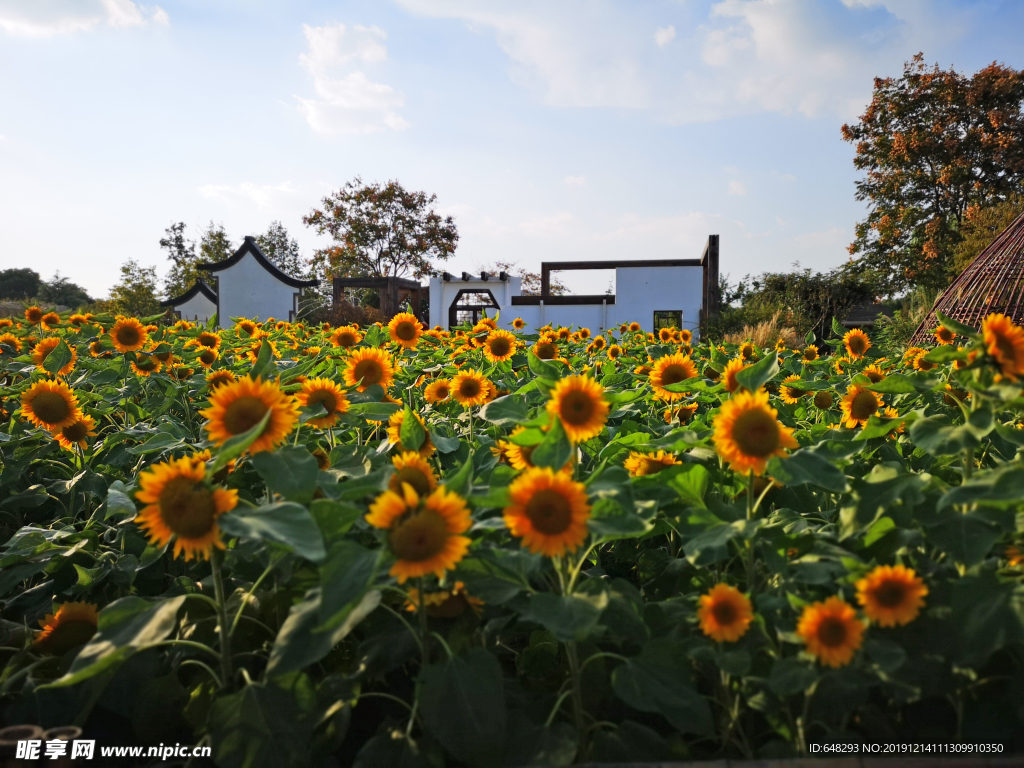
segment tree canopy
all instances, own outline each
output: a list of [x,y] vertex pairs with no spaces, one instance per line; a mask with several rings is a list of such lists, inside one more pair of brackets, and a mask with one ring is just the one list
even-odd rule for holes
[[19,300],[26,300],[38,296],[41,279],[39,274],[30,268],[12,268],[0,270],[0,299]]
[[171,266],[164,280],[164,293],[167,298],[175,297],[187,291],[199,278],[208,281],[212,278],[207,272],[198,269],[199,264],[220,262],[228,258],[235,250],[222,225],[210,221],[207,227],[202,231],[198,242],[186,236],[186,224],[182,222],[172,223],[165,231],[165,235],[159,242],[161,248],[165,251]]
[[1019,216],[1024,212],[1024,195],[1013,195],[998,204],[983,209],[973,208],[968,210],[961,231],[962,238],[955,250],[952,262],[951,279],[955,279],[981,252]]
[[266,232],[255,237],[256,243],[265,256],[276,266],[287,274],[293,277],[303,278],[309,272],[309,266],[306,260],[301,256],[298,243],[295,239],[290,237],[288,232],[281,222],[274,220],[269,226]]
[[873,99],[857,124],[842,126],[843,139],[856,145],[855,167],[866,174],[856,182],[857,199],[869,202],[869,216],[855,227],[856,238],[848,250],[861,256],[857,266],[877,272],[890,296],[916,284],[939,289],[947,283],[953,254],[962,237],[961,227],[969,210],[993,206],[1024,189],[1024,72],[994,63],[970,77],[934,66],[928,69],[920,53],[907,63],[900,78],[875,78]]
[[40,284],[38,297],[43,301],[72,308],[76,308],[93,302],[93,300],[82,287],[72,282],[67,277],[63,277],[57,271],[51,280]]
[[312,260],[315,275],[328,281],[335,276],[410,276],[417,279],[434,274],[433,260],[445,260],[453,256],[459,239],[457,228],[451,216],[443,217],[434,209],[436,195],[407,190],[397,181],[364,185],[359,176],[339,190],[322,199],[322,208],[315,208],[302,220],[319,234],[331,236],[332,244],[315,252]]
[[120,267],[121,281],[111,289],[110,301],[112,311],[129,316],[142,317],[154,315],[161,311],[157,295],[156,267],[142,267],[135,259],[130,259]]

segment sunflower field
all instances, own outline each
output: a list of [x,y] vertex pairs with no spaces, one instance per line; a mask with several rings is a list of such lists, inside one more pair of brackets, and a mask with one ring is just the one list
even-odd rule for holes
[[943,316],[931,347],[895,351],[833,323],[834,338],[798,349],[698,343],[684,330],[644,333],[636,323],[599,334],[584,328],[499,329],[493,319],[455,330],[425,329],[411,314],[365,328],[239,319],[226,328],[161,319],[46,314],[31,306],[21,320],[0,320],[0,666],[0,716],[5,724],[76,725],[102,744],[209,744],[217,766],[558,766],[588,762],[793,756],[821,743],[917,743],[930,752],[972,743],[1002,754],[1024,751],[1024,330],[999,314],[972,329]]

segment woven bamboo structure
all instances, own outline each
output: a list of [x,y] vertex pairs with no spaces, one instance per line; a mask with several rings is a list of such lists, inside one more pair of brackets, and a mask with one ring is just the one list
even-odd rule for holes
[[911,343],[917,345],[933,339],[932,332],[938,324],[936,309],[949,317],[973,328],[979,328],[984,318],[991,313],[1003,313],[1019,324],[1024,323],[1024,212],[991,243],[937,299],[931,311],[916,331]]

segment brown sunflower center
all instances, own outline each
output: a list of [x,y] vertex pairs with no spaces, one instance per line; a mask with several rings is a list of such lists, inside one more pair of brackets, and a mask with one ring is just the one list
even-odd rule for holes
[[559,410],[559,415],[564,422],[576,426],[589,424],[595,412],[595,403],[593,399],[588,393],[581,391],[568,392],[562,399]]
[[353,373],[354,377],[357,381],[361,379],[363,387],[379,383],[383,376],[383,370],[380,364],[375,360],[369,359],[358,362],[355,367]]
[[76,443],[86,439],[88,432],[88,423],[84,420],[80,420],[66,427],[62,431],[63,436],[68,440]]
[[865,337],[858,335],[854,335],[848,341],[849,351],[855,355],[861,355],[865,353],[867,349],[867,340]]
[[874,383],[877,383],[885,378],[884,374],[879,371],[871,370],[867,370],[863,373]]
[[873,595],[876,601],[885,608],[893,608],[902,604],[906,597],[906,591],[904,585],[895,581],[884,581],[873,591]]
[[42,313],[37,309],[29,309],[26,313],[26,318],[30,323],[34,324],[39,323],[42,317]]
[[687,366],[677,363],[673,363],[664,368],[661,375],[661,380],[663,385],[675,384],[690,378]]
[[143,357],[139,357],[136,362],[136,367],[140,370],[147,372],[151,372],[157,368],[158,364],[152,357],[147,356]]
[[722,626],[728,626],[734,623],[738,617],[738,613],[734,604],[729,601],[718,601],[713,606],[711,612],[718,624]]
[[140,340],[140,333],[138,329],[133,326],[122,326],[117,330],[116,337],[118,342],[123,346],[129,347],[137,345]]
[[85,645],[95,634],[98,628],[92,622],[84,620],[71,620],[62,622],[52,630],[43,643],[43,649],[55,655],[62,655],[73,649]]
[[554,359],[557,355],[557,349],[555,345],[548,342],[539,342],[534,349],[535,356],[543,360],[547,360]]
[[814,398],[814,402],[815,406],[823,410],[831,407],[833,402],[833,397],[830,391],[819,391]]
[[346,331],[338,334],[336,338],[339,346],[344,347],[350,347],[356,345],[356,337],[352,332]]
[[613,359],[618,357],[620,353],[620,349],[614,346],[608,349],[608,356]]
[[850,406],[850,411],[852,418],[861,421],[865,421],[878,410],[878,402],[874,394],[868,391],[860,391],[853,399]]
[[430,494],[431,488],[429,480],[422,470],[416,467],[411,466],[407,466],[396,472],[395,481],[398,488],[404,483],[409,484],[421,498]]
[[167,482],[159,497],[159,506],[162,520],[173,533],[182,538],[191,539],[199,539],[209,533],[214,525],[216,514],[216,504],[212,492],[188,477],[175,477]]
[[803,354],[803,359],[810,361],[817,359],[817,352],[814,350],[805,350]]
[[334,393],[326,389],[318,389],[308,394],[307,399],[308,405],[312,406],[319,403],[323,405],[329,415],[337,409],[337,399]]
[[230,376],[225,373],[218,373],[211,377],[208,381],[209,386],[213,389],[215,389],[226,384],[230,381]]
[[468,399],[470,399],[478,397],[481,391],[481,386],[478,380],[471,378],[467,378],[460,382],[458,390],[461,397]]
[[742,453],[747,456],[766,457],[778,450],[780,442],[780,432],[778,423],[771,414],[761,409],[752,409],[746,411],[736,418],[731,435]]
[[502,357],[509,354],[511,346],[507,338],[499,337],[489,341],[488,343],[492,355],[496,357]]
[[207,349],[200,353],[199,358],[203,363],[209,365],[213,363],[217,358],[216,354],[214,351]]
[[214,347],[218,341],[218,337],[212,334],[206,333],[202,333],[198,336],[198,340],[201,345],[207,347]]
[[940,327],[936,333],[937,337],[941,340],[945,342],[949,342],[953,340],[954,336],[953,332],[948,329],[944,327]]
[[526,514],[535,529],[541,533],[548,535],[556,535],[564,532],[569,528],[572,521],[572,510],[568,499],[563,495],[552,489],[540,489],[533,494],[526,506]]
[[416,327],[412,322],[406,321],[402,321],[395,327],[395,335],[400,339],[404,341],[410,341],[416,338]]
[[847,629],[846,624],[839,618],[830,616],[823,619],[818,626],[817,635],[819,641],[827,647],[834,648],[842,646],[846,640],[847,636]]
[[241,434],[253,428],[262,420],[268,409],[267,405],[259,398],[254,396],[243,396],[231,402],[225,410],[223,421],[228,432],[233,435]]
[[447,398],[450,394],[450,388],[445,384],[440,384],[435,388],[434,392],[434,396],[438,399],[442,400]]
[[406,518],[395,526],[389,534],[389,542],[393,553],[398,559],[413,562],[419,562],[430,559],[443,551],[449,534],[445,520],[433,510],[424,510]]
[[70,404],[59,392],[44,391],[36,395],[31,402],[32,411],[43,423],[54,424],[66,419],[70,412]]

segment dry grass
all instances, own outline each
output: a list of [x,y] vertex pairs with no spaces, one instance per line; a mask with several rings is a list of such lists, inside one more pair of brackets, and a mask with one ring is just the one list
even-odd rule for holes
[[785,341],[787,348],[794,349],[800,348],[801,340],[794,328],[782,325],[780,320],[781,312],[776,312],[771,319],[753,326],[746,326],[739,332],[725,335],[724,341],[738,344],[748,340],[753,341],[756,346],[763,349],[773,349],[780,338]]

